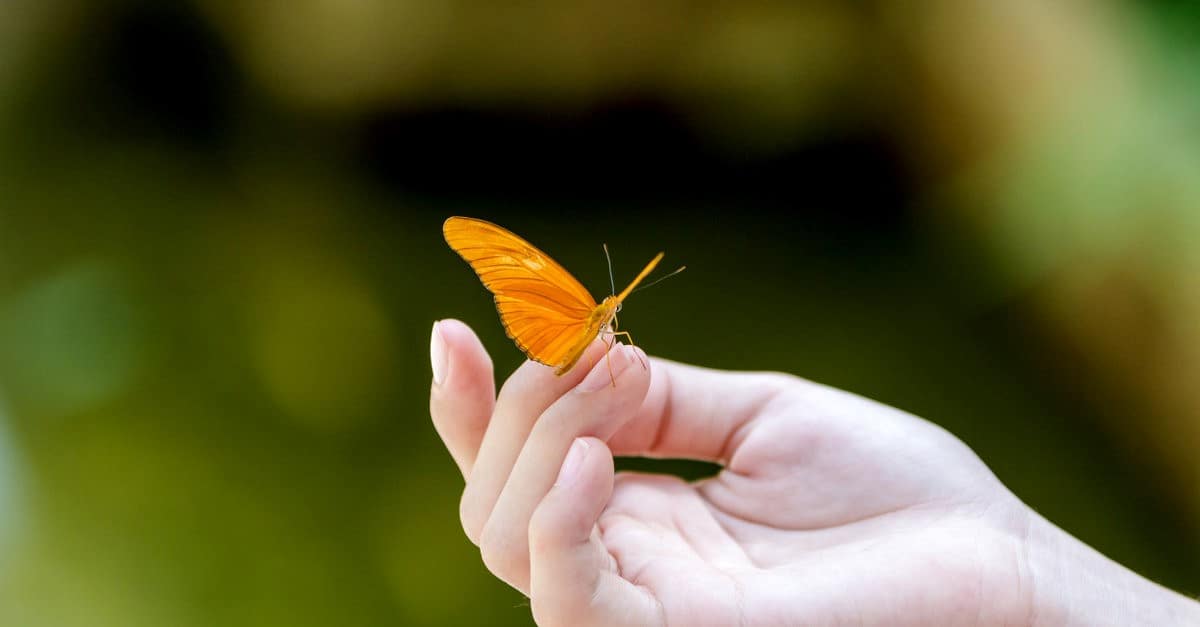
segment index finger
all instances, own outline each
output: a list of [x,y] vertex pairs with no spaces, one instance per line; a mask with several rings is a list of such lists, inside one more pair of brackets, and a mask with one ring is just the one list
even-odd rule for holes
[[692,366],[659,358],[652,358],[650,390],[635,417],[608,441],[615,455],[697,459],[726,465],[763,410],[786,389],[795,385],[798,379],[789,375],[771,372],[745,372],[723,371]]

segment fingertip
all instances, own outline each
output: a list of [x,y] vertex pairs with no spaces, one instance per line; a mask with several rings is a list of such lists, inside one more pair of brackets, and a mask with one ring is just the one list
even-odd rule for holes
[[606,442],[596,437],[587,436],[576,439],[582,446],[586,446],[587,454],[581,461],[580,472],[577,482],[583,485],[585,491],[597,490],[602,497],[600,501],[600,506],[596,513],[597,517],[611,495],[614,473],[614,457]]
[[633,345],[631,348],[635,357],[643,368],[643,369],[648,371],[651,370],[651,361],[647,353],[639,346]]
[[430,413],[435,428],[464,476],[468,476],[474,463],[495,403],[495,385],[490,357],[475,333],[466,324],[454,319],[444,319],[434,323],[431,334],[431,360],[433,375],[430,396]]
[[475,333],[467,324],[457,319],[451,318],[443,318],[434,323],[445,336],[461,337],[470,336],[475,338]]
[[628,364],[616,382],[620,409],[616,412],[619,417],[618,424],[623,425],[633,418],[636,413],[636,409],[643,403],[651,384],[651,373],[649,361],[644,352],[639,347],[628,345],[621,345]]
[[470,326],[459,320],[452,318],[447,318],[437,321],[437,328],[448,344],[458,350],[464,350],[477,351],[491,360],[478,336]]
[[[492,360],[475,332],[466,324],[456,319],[448,318],[435,322],[431,342],[431,359],[433,363],[435,386],[454,388],[484,384],[490,390],[494,389]],[[438,343],[443,354],[438,354]],[[440,357],[442,364],[438,363]]]
[[630,348],[632,358],[637,368],[637,372],[648,389],[652,374],[653,367],[649,357],[640,347],[632,346]]
[[444,381],[448,365],[448,347],[443,333],[439,328],[439,322],[435,321],[432,328],[430,342],[430,355],[433,383],[435,386],[439,385]]

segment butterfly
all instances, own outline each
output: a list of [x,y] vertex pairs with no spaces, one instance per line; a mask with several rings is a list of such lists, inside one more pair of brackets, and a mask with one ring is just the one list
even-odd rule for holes
[[[473,218],[455,216],[445,220],[443,234],[449,246],[471,265],[484,285],[492,294],[506,334],[529,359],[554,368],[557,375],[562,375],[572,369],[594,338],[606,331],[615,340],[617,336],[624,336],[632,343],[630,333],[617,330],[616,316],[624,300],[654,269],[665,255],[660,251],[621,293],[608,295],[598,304],[584,286],[552,258],[519,236],[493,223]],[[659,281],[682,271],[682,267]]]

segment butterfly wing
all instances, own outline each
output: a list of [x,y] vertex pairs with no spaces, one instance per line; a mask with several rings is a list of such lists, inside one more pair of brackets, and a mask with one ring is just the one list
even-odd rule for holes
[[570,368],[578,357],[578,348],[585,335],[592,333],[592,315],[598,306],[590,293],[559,264],[524,239],[497,225],[473,218],[451,217],[444,223],[443,231],[447,244],[470,264],[486,288],[492,293],[506,333],[529,358],[544,364],[560,368],[560,374]]

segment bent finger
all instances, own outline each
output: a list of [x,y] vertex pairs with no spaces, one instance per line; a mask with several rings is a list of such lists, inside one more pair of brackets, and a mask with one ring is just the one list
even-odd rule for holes
[[485,563],[494,574],[522,591],[528,591],[529,563],[528,530],[532,514],[553,484],[562,460],[575,440],[582,435],[606,439],[633,416],[645,395],[651,373],[637,366],[643,357],[638,349],[619,344],[611,352],[611,374],[607,363],[598,363],[581,383],[546,410],[533,428],[522,450],[483,530],[480,543]]
[[802,380],[780,373],[723,371],[693,366],[658,358],[650,358],[653,365],[650,388],[642,405],[633,419],[612,437],[609,444],[617,455],[688,458],[727,464],[754,420],[769,403],[790,387],[800,384]]
[[[460,517],[465,531],[471,541],[478,544],[481,532],[511,472],[513,466],[534,424],[542,413],[562,395],[577,385],[589,373],[587,368],[577,367],[558,377],[552,368],[532,361],[525,361],[509,378],[502,387],[460,503]],[[604,343],[596,340],[585,352],[580,360],[581,365],[603,360]]]
[[533,615],[538,625],[661,625],[661,612],[658,602],[644,590],[619,577],[614,560],[602,543],[596,530],[596,523],[613,491],[613,462],[611,453],[602,440],[595,438],[577,438],[572,444],[552,487],[535,510],[528,531],[531,560],[530,598]]

